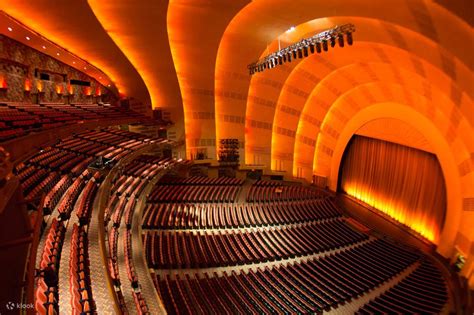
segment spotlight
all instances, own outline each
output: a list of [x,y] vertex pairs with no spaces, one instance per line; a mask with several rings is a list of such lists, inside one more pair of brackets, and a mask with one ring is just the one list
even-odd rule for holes
[[287,58],[289,63],[290,61],[291,63],[291,53],[288,53]]
[[308,57],[308,48],[305,46],[303,49],[304,56],[307,57]]
[[336,41],[335,37],[331,37],[330,39],[330,43],[331,47],[335,47],[336,43]]
[[301,58],[299,59],[303,58],[303,54],[301,49],[298,49],[298,58]]
[[338,37],[338,43],[340,47],[344,47],[344,39],[342,34],[339,34]]
[[283,56],[283,62],[286,62],[287,60],[287,56],[285,53]]
[[321,53],[321,44],[322,43],[318,42],[316,44],[316,49],[317,53]]
[[347,40],[348,45],[352,45],[353,43],[352,33],[351,32],[347,32],[346,34]]
[[296,59],[297,58],[297,54],[296,50],[294,50],[292,51],[293,57],[293,59]]
[[322,43],[323,50],[327,52],[328,50],[328,44],[327,40],[323,40]]
[[310,44],[309,48],[310,46],[310,51],[312,55],[315,51],[315,46],[312,44]]
[[282,58],[280,55],[278,58],[278,64],[281,65],[282,65],[283,61],[282,62]]

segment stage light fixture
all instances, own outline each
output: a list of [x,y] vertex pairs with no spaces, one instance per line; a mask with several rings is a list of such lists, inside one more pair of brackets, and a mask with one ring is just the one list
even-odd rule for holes
[[298,58],[301,59],[303,58],[303,53],[301,49],[298,49]]
[[308,57],[308,48],[305,46],[303,49],[303,51],[304,57]]
[[328,44],[327,40],[323,40],[322,43],[323,50],[327,52],[328,50]]
[[335,47],[336,43],[336,38],[334,37],[330,37],[330,43],[331,47]]
[[351,32],[347,32],[346,34],[347,40],[348,45],[352,45],[353,43],[352,33]]
[[317,53],[321,53],[321,43],[317,42],[315,46],[316,46],[316,49]]
[[342,34],[339,34],[338,37],[338,43],[340,47],[344,47],[344,39]]
[[310,51],[310,52],[312,55],[315,51],[315,45],[311,44],[309,45]]
[[293,59],[296,59],[297,57],[297,51],[295,50],[292,51],[293,57]]

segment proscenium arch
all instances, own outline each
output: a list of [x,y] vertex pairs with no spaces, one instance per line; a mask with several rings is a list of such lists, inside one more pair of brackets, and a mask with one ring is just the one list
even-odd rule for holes
[[[447,94],[460,95],[460,109],[465,113],[469,108],[470,101],[473,90],[470,83],[465,80],[472,77],[467,67],[457,59],[453,57],[454,73],[445,68],[439,54],[444,49],[432,41],[413,31],[394,26],[387,22],[366,18],[356,18],[359,24],[367,28],[366,23],[379,25],[383,29],[387,27],[397,27],[402,32],[407,43],[407,47],[416,46],[415,50],[393,46],[392,42],[385,39],[381,42],[367,41],[356,41],[353,52],[359,55],[362,49],[362,57],[365,51],[375,59],[391,64],[395,67],[407,68],[417,75],[420,75],[429,80],[433,79],[439,89],[446,90]],[[324,61],[337,67],[339,62],[332,63],[334,55],[339,56],[350,49],[349,46],[341,50],[337,46],[335,51],[330,51],[325,59],[326,54],[318,55],[293,62],[252,77],[249,89],[246,111],[245,139],[246,147],[245,154],[247,162],[252,162],[252,156],[263,155],[263,160],[268,160],[268,147],[264,141],[275,143],[275,130],[282,127],[277,125],[278,108],[270,108],[268,104],[276,103],[281,104],[280,100],[276,102],[275,89],[282,90],[281,94],[285,94],[285,88],[294,88],[296,78],[304,82],[308,81],[308,71],[302,67],[313,66],[314,58]],[[258,97],[254,94],[260,91],[268,91],[270,96]],[[269,139],[269,132],[261,128],[271,126],[273,130],[273,138]],[[268,119],[274,109],[275,118],[273,122]],[[294,112],[292,107],[294,103],[284,107]],[[436,51],[436,54],[425,54],[424,51]],[[315,21],[310,21],[296,28],[302,27]],[[291,131],[296,128],[289,128],[285,125],[285,129]],[[322,62],[318,67],[324,67],[326,62]],[[325,19],[337,21],[342,18]],[[290,122],[292,117],[286,115]],[[258,124],[259,128],[251,128]],[[276,151],[273,144],[271,150]],[[270,47],[276,46],[275,41]],[[306,91],[298,86],[299,90]],[[468,99],[466,103],[462,98]],[[295,170],[292,175],[296,175]],[[317,71],[313,74],[318,75]]]
[[[299,99],[294,98],[294,102],[288,105],[294,112],[301,112],[299,119],[308,114],[304,107],[316,105],[311,101],[323,102],[328,108],[328,113],[331,113],[330,103],[335,100],[345,92],[347,88],[373,82],[392,82],[409,86],[416,87],[420,92],[424,92],[422,87],[430,82],[427,79],[409,68],[400,67],[396,69],[393,64],[380,62],[363,62],[343,65],[327,75],[315,86],[303,107],[299,104]],[[275,115],[275,120],[274,125],[277,126],[279,122],[284,122],[286,128],[293,130],[297,129],[289,114],[285,112],[281,112],[277,109]],[[448,77],[442,78],[443,73],[438,70],[438,83],[432,87],[438,91],[444,91],[441,84],[447,82],[449,86],[454,85],[454,82],[450,81]],[[300,140],[282,136],[274,132],[272,141],[273,151],[280,141],[292,142],[296,142]],[[452,110],[458,112],[460,104],[455,104],[452,106],[443,106],[444,111],[450,114]],[[467,95],[462,100],[466,107],[473,105],[470,99]],[[446,92],[443,97],[448,101],[440,105],[451,105],[450,95]],[[328,94],[328,88],[332,88],[339,90],[337,94],[332,93]],[[280,99],[286,94],[286,90],[281,92]],[[296,166],[297,157],[294,160],[294,168]],[[344,115],[344,111],[339,111],[340,115]],[[315,117],[322,121],[324,117]],[[301,128],[296,134],[301,135]],[[275,137],[282,139],[275,142]],[[313,65],[308,65],[311,71]],[[293,85],[296,79],[293,79],[293,83],[289,83]],[[346,77],[352,77],[351,81]],[[294,154],[297,155],[296,148]],[[315,125],[313,129],[317,129]],[[323,94],[319,93],[321,90]]]
[[[242,137],[245,127],[243,122],[245,109],[245,97],[248,91],[249,80],[240,77],[241,69],[245,69],[247,63],[264,50],[265,46],[286,30],[289,26],[320,17],[315,15],[309,16],[308,9],[318,3],[298,2],[297,6],[286,6],[287,2],[279,1],[269,4],[267,8],[262,7],[262,14],[258,14],[259,20],[257,24],[251,13],[258,7],[262,5],[265,1],[257,1],[250,4],[246,7],[232,20],[223,36],[219,50],[216,66],[216,77],[224,77],[224,73],[228,77],[216,84],[216,112],[217,138]],[[427,8],[436,20],[433,27],[439,36],[432,36],[423,27],[412,25],[412,11],[403,9],[407,15],[401,13],[395,17],[390,17],[383,14],[378,16],[379,19],[388,21],[397,25],[408,28],[428,38],[435,39],[441,43],[443,47],[463,61],[467,58],[464,53],[459,53],[458,49],[447,44],[446,30],[439,27],[438,19],[443,16],[442,21],[451,21],[449,28],[459,29],[464,34],[469,37],[468,27],[453,15],[434,4],[429,2],[420,1],[416,3]],[[359,2],[355,1],[351,5],[345,4],[343,9],[336,12],[326,12],[324,6],[319,16],[365,16],[372,17],[366,12],[360,12]],[[296,18],[280,19],[276,20],[268,15],[281,16],[277,13],[284,9],[288,12],[295,12]],[[242,40],[252,43],[253,47],[247,47],[243,49],[239,46]],[[231,52],[239,50],[237,58],[226,59]],[[302,11],[299,5],[304,5],[306,11]],[[272,24],[271,35],[267,26]],[[387,14],[387,7],[383,7],[382,11]],[[261,25],[265,25],[266,29],[261,29]],[[224,120],[223,117],[233,119]],[[395,4],[391,2],[389,6]]]
[[449,143],[447,143],[443,135],[433,123],[426,117],[410,106],[398,103],[385,102],[372,105],[361,110],[346,124],[337,141],[332,158],[329,179],[329,188],[334,191],[337,189],[339,169],[343,154],[347,145],[352,137],[362,126],[371,121],[382,118],[389,118],[398,119],[410,125],[424,136],[433,149],[434,153],[437,157],[442,170],[445,181],[447,206],[444,226],[440,234],[437,250],[443,257],[450,257],[454,249],[453,245],[460,222],[462,213],[462,207],[461,180],[457,168],[457,164]]

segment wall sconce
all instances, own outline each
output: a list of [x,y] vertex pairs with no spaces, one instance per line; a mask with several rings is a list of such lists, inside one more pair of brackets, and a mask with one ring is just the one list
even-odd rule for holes
[[8,87],[7,82],[5,77],[1,76],[0,77],[0,90],[5,91],[9,88]]
[[38,94],[44,94],[43,88],[43,84],[39,79],[36,84]]
[[85,87],[84,90],[84,94],[87,96],[92,96],[92,91],[91,87]]
[[70,84],[67,85],[67,90],[69,95],[73,95],[74,94],[74,90],[72,85]]
[[63,86],[61,85],[56,85],[56,94],[57,92],[58,96],[61,96],[63,93]]
[[31,91],[31,81],[28,79],[25,80],[24,88],[24,92],[27,94],[29,94]]

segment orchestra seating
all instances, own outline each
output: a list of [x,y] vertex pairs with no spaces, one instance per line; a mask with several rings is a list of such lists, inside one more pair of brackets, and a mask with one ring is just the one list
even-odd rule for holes
[[[156,289],[162,299],[167,312],[171,314],[194,313],[318,313],[333,310],[377,289],[389,281],[394,281],[390,288],[382,292],[359,309],[358,314],[399,313],[439,313],[448,303],[447,285],[439,270],[419,251],[386,238],[373,236],[351,224],[331,197],[315,187],[261,180],[251,183],[235,178],[194,176],[183,178],[168,170],[180,163],[174,159],[142,155],[117,168],[103,214],[108,268],[121,313],[151,314],[137,269],[132,229],[136,210],[148,184],[161,178],[147,195],[141,219],[144,255]],[[64,268],[60,269],[61,253],[68,227],[71,231],[68,275],[72,312],[76,314],[94,314],[97,310],[90,274],[88,229],[95,200],[105,174],[89,167],[99,157],[119,160],[151,143],[163,141],[116,129],[107,128],[78,133],[40,150],[14,169],[27,200],[38,203],[43,195],[44,213],[51,223],[42,243],[39,270],[45,274],[48,269],[57,277]],[[59,314],[61,290],[57,283],[46,282],[46,275],[36,279],[35,308],[39,314]],[[64,111],[61,107],[49,105],[45,108]],[[76,107],[96,113],[87,106]],[[124,258],[123,266],[119,264],[121,252]],[[408,269],[413,270],[397,280]],[[77,223],[67,224],[72,217]],[[78,110],[69,114],[78,115]]]
[[257,180],[252,186],[247,197],[246,201],[251,203],[254,202],[265,202],[286,201],[309,200],[316,199],[324,195],[321,192],[311,187],[292,185],[282,185],[275,181]]
[[[218,191],[235,184],[241,192],[242,183],[234,179],[220,178],[216,179],[196,177],[180,178],[165,176],[149,195],[142,219],[142,236],[147,260],[155,286],[161,297],[167,312],[171,314],[224,313],[320,313],[338,308],[395,279],[407,270],[421,264],[414,272],[381,296],[360,309],[359,314],[409,311],[423,313],[425,304],[430,312],[438,312],[447,303],[446,284],[436,268],[424,270],[426,256],[417,250],[390,240],[367,235],[367,230],[357,229],[342,213],[331,197],[314,187],[291,185],[287,183],[260,180],[252,184],[246,197],[246,203],[236,202],[237,196],[231,200],[219,197],[208,187],[215,187]],[[413,306],[402,308],[390,308],[391,303],[377,308],[384,298],[390,302],[420,288]],[[430,292],[434,292],[435,300],[429,301]],[[429,280],[424,280],[427,273]]]
[[399,283],[362,307],[356,314],[393,313],[431,313],[433,314],[441,312],[448,300],[448,296],[445,283],[439,270],[428,260],[424,260],[417,269]]
[[89,120],[126,119],[134,118],[140,121],[150,121],[148,118],[130,110],[108,104],[99,103],[93,104],[74,104],[52,103],[35,104],[25,103],[0,103],[0,142],[4,141],[25,135],[30,132],[59,127],[65,125]]
[[216,229],[223,228],[251,227],[301,223],[338,217],[341,213],[328,198],[319,198],[318,200],[312,201],[268,203],[252,204],[235,204],[231,203],[217,204],[210,206],[201,204],[181,203],[165,204],[147,203],[142,220],[143,229],[197,229],[212,228]]
[[248,272],[241,271],[223,272],[223,277],[216,274],[191,274],[173,276],[154,274],[160,294],[163,298],[167,312],[172,314],[201,312],[208,313],[234,312],[253,313],[320,313],[348,302],[388,280],[418,260],[420,256],[405,249],[396,244],[379,239],[338,253],[304,261],[277,265],[272,268],[262,267],[251,268]]
[[149,202],[158,203],[164,203],[187,202],[193,203],[228,202],[234,202],[240,191],[243,183],[243,181],[239,179],[222,177],[220,178],[212,178],[195,176],[184,179],[169,177],[162,180],[151,193],[148,199]]
[[203,268],[262,262],[298,257],[336,249],[367,239],[367,235],[355,231],[341,220],[332,220],[324,222],[316,222],[303,225],[293,225],[266,229],[250,230],[231,230],[214,232],[202,231],[177,232],[173,231],[165,231],[149,232],[145,234],[145,242],[148,261],[153,268]]

